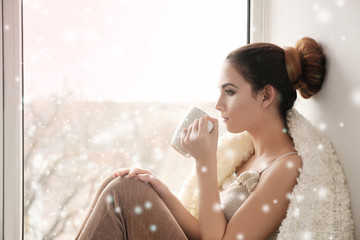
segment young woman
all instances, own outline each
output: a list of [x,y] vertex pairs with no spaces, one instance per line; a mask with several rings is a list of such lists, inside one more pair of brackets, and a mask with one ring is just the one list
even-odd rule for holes
[[[227,130],[232,133],[248,132],[254,144],[254,153],[242,164],[236,167],[234,176],[242,176],[249,174],[258,177],[250,184],[244,182],[235,186],[230,183],[239,179],[229,177],[230,185],[225,189],[218,188],[217,176],[218,120],[210,117],[195,120],[188,129],[183,130],[181,138],[183,147],[195,158],[198,187],[198,217],[191,214],[170,190],[167,186],[149,171],[138,168],[133,169],[125,168],[118,170],[104,181],[78,234],[76,239],[252,239],[265,239],[276,238],[279,226],[285,217],[289,203],[288,194],[292,192],[299,174],[298,170],[302,165],[302,160],[295,149],[294,142],[287,130],[286,114],[293,106],[297,89],[305,99],[310,97],[321,89],[325,73],[325,58],[320,46],[312,38],[301,38],[295,46],[283,49],[273,44],[265,43],[253,43],[232,51],[225,60],[219,84],[220,96],[215,108],[220,111]],[[214,122],[214,127],[210,134],[207,130],[208,121]],[[270,212],[267,203],[273,203]]]

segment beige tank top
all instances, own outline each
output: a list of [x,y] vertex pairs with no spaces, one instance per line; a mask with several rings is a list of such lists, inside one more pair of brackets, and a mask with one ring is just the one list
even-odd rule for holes
[[[220,194],[220,200],[225,216],[228,223],[237,210],[245,201],[256,187],[259,181],[260,176],[262,172],[270,166],[276,161],[288,155],[293,154],[297,154],[297,152],[290,152],[279,157],[273,161],[259,172],[253,169],[245,171],[238,176],[234,173],[225,180],[219,194]],[[270,240],[276,239],[279,232],[279,225],[277,228],[267,239]]]

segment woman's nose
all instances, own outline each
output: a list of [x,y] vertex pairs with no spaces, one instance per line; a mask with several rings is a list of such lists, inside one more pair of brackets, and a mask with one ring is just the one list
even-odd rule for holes
[[215,106],[215,110],[216,109],[221,112],[223,109],[223,107],[221,103],[221,97],[220,97],[217,102]]

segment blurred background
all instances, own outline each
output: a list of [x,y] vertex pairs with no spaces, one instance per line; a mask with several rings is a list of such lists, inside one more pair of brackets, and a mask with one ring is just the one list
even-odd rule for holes
[[[197,106],[213,117],[221,117],[214,108],[218,95],[218,78],[223,60],[230,51],[247,43],[247,1],[229,0],[220,2],[215,0],[181,1],[157,0],[150,1],[138,0],[91,0],[63,1],[23,0],[24,84],[24,235],[24,239],[73,239],[90,205],[97,188],[103,179],[115,169],[123,167],[142,167],[153,172],[177,195],[183,181],[192,169],[193,161],[177,153],[169,144],[178,123],[190,106]],[[220,125],[220,135],[224,130],[224,126]]]

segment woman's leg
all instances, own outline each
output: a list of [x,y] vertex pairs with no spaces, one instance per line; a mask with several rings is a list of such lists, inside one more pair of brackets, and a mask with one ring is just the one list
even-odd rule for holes
[[120,178],[107,178],[102,185],[96,197],[90,212],[86,218],[84,223],[80,230],[76,239],[100,239],[104,240],[109,239],[174,239],[186,240],[186,236],[167,207],[153,189],[146,183],[139,180],[135,177],[132,178],[122,177]]
[[94,209],[96,204],[98,201],[99,197],[104,190],[111,181],[115,179],[114,178],[112,175],[109,175],[101,184],[99,188],[98,189],[93,201],[87,214],[81,226],[78,231],[77,235],[75,239],[79,239],[79,236],[82,232],[84,228],[84,227],[88,221],[88,220]]

